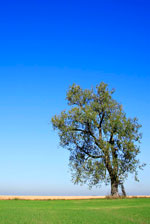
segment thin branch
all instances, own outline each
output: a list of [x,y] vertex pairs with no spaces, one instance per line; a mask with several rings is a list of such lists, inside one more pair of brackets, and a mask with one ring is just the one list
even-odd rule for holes
[[95,159],[99,158],[103,158],[103,156],[101,155],[97,155],[99,156],[92,155],[88,152],[85,150],[84,151],[84,147],[77,146],[80,150],[90,157]]
[[100,120],[99,127],[100,129],[102,125],[102,124],[105,114],[105,113],[104,111]]
[[91,131],[91,130],[86,131],[88,130],[84,130],[79,128],[75,128],[71,130],[74,131],[80,131],[84,133],[90,134],[93,138],[95,142],[96,145],[100,148],[101,148],[99,142],[98,144],[98,140],[97,139]]
[[113,133],[111,133],[109,142],[110,144],[114,144],[113,137]]

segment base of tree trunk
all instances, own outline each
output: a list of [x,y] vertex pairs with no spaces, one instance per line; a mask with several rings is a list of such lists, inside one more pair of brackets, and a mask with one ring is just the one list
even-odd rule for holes
[[112,182],[111,185],[111,196],[115,197],[119,197],[118,188],[118,183],[114,182]]

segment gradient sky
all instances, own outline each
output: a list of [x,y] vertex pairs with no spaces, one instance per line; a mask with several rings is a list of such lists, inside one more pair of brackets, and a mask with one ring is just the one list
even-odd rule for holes
[[130,175],[125,185],[128,194],[150,194],[150,152],[149,148],[150,128],[150,104],[149,100],[150,80],[150,6],[149,0],[123,1],[116,0],[96,1],[44,1],[2,1],[0,9],[0,122],[0,167],[1,175],[0,194],[65,195],[100,195],[109,194],[110,188],[103,185],[102,188],[94,188],[90,191],[87,186],[76,186],[71,183],[71,175],[68,165],[69,153],[60,147],[57,133],[53,131],[50,121],[52,116],[67,108],[67,104],[65,100],[67,88],[74,82],[85,88],[90,88],[103,81],[109,84],[110,88],[116,88],[114,96],[123,105],[128,117],[137,116],[142,126],[143,137],[141,147],[140,160],[148,164],[143,171],[139,172],[140,183],[136,183]]

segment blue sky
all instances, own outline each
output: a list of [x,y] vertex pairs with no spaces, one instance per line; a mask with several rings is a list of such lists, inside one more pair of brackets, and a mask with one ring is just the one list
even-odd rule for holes
[[137,116],[142,126],[143,136],[140,159],[149,164],[139,175],[141,181],[137,184],[130,176],[125,185],[129,194],[149,194],[150,184],[149,176],[150,168],[150,153],[149,149],[150,123],[149,113],[150,109],[149,97],[150,81],[150,13],[149,15],[150,5],[149,1],[134,1],[57,1],[53,2],[45,1],[6,1],[1,4],[0,13],[0,102],[0,147],[1,151],[0,164],[1,175],[0,194],[28,194],[51,195],[97,195],[109,194],[109,187],[95,188],[90,192],[87,186],[74,186],[71,182],[71,175],[68,166],[68,160],[69,154],[66,150],[59,147],[59,140],[57,134],[52,129],[50,122],[52,116],[67,107],[65,99],[67,88],[74,82],[85,88],[89,88],[103,81],[109,84],[110,88],[116,88],[115,98],[122,104],[129,117]]

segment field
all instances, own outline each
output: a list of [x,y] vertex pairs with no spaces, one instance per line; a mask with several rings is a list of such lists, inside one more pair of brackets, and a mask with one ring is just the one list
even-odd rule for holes
[[17,200],[0,200],[0,224],[100,224],[127,224],[131,223],[138,224],[150,224],[150,198],[134,198],[132,199],[118,199],[114,200],[108,199],[77,200],[57,200],[39,201]]

